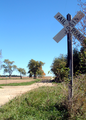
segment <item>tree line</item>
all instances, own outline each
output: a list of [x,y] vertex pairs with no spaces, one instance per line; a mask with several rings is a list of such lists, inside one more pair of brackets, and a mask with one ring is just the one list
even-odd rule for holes
[[[65,80],[65,77],[68,78],[69,71],[68,64],[68,60],[67,62],[68,56],[66,55],[65,57],[63,54],[61,55],[57,58],[55,58],[51,66],[51,67],[50,71],[54,74],[56,78],[55,78],[57,82],[60,82]],[[73,72],[74,76],[75,76],[80,73],[83,74],[85,74],[86,72],[86,46],[85,48],[86,43],[86,39],[85,38],[84,43],[85,45],[82,46],[79,52],[77,48],[76,47],[73,51]],[[32,59],[31,59],[28,64],[27,67],[28,67],[28,71],[29,77],[35,76],[33,77],[36,78],[38,77],[36,76],[44,76],[45,74],[43,70],[42,71],[42,66],[46,63],[44,63],[41,61],[36,61]],[[4,73],[9,73],[9,77],[11,77],[13,71],[16,70],[20,73],[20,78],[22,78],[22,75],[26,75],[26,72],[24,68],[19,68],[15,65],[13,65],[14,61],[10,61],[9,59],[5,59],[3,62],[5,63],[2,66],[3,70],[4,68]]]
[[[28,69],[29,77],[32,77],[33,74],[35,79],[36,78],[38,77],[36,76],[44,76],[45,74],[43,70],[42,71],[42,66],[45,64],[41,61],[36,61],[32,59],[31,59],[28,64],[27,66],[29,70]],[[4,73],[9,73],[9,77],[11,77],[13,71],[16,70],[20,73],[20,77],[22,80],[22,75],[26,75],[26,72],[24,68],[19,68],[15,65],[13,65],[14,61],[10,61],[9,59],[5,59],[3,62],[5,63],[1,65],[1,69],[2,67],[4,69]]]

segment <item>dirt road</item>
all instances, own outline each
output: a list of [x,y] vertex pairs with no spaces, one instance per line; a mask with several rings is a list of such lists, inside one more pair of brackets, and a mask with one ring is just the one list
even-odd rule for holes
[[21,94],[36,88],[43,86],[55,86],[51,83],[34,83],[34,84],[26,86],[4,86],[1,88],[0,89],[0,106],[5,104],[6,103],[10,100],[19,95],[21,95]]
[[7,79],[9,80],[0,80],[0,84],[4,84],[13,83],[18,83],[27,82],[34,81],[34,79],[29,80],[31,79],[27,80],[29,79],[25,80],[17,79],[19,80],[13,79],[15,80],[11,80]]

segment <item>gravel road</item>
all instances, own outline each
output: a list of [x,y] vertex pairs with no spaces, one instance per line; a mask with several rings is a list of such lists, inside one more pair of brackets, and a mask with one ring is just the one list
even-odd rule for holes
[[6,103],[10,100],[17,96],[22,94],[33,89],[43,86],[55,86],[51,83],[34,83],[34,84],[26,86],[2,86],[2,88],[0,88],[0,106],[4,105]]

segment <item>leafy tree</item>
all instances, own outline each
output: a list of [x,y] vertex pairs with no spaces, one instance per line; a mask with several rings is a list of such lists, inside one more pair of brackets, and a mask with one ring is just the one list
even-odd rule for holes
[[18,72],[20,73],[20,77],[22,80],[22,76],[21,75],[26,75],[26,73],[25,69],[21,68],[17,68]]
[[86,51],[84,47],[81,47],[80,51],[79,51],[76,49],[73,50],[73,71],[74,75],[76,75],[80,73],[86,73]]
[[76,49],[74,49],[73,52],[73,70],[74,76],[79,69],[80,71],[80,54],[78,50]]
[[[76,51],[74,53],[73,58],[74,66],[73,64],[74,68],[74,74],[77,73],[86,73],[86,2],[84,2],[81,0],[77,0],[78,2],[79,7],[80,5],[80,9],[85,15],[78,24],[77,27],[80,32],[85,36],[85,39],[84,40],[80,42],[81,48],[80,52]],[[77,43],[76,41],[75,44]]]
[[38,67],[37,75],[41,77],[44,77],[46,75],[42,69],[42,67],[40,67],[39,69]]
[[86,73],[86,47],[82,46],[84,47],[81,47],[80,54],[80,69],[81,73]]
[[[83,1],[83,0],[77,0],[78,1],[78,5],[80,9],[79,11],[82,11],[85,14],[85,16],[80,20],[80,22],[77,24],[77,28],[85,37],[86,38],[86,2]],[[83,41],[81,41],[77,44],[77,40],[75,39],[75,36],[73,40],[74,45],[76,45],[76,46],[78,47],[78,46],[83,46]],[[79,12],[77,11],[77,12]],[[77,46],[77,45],[79,45]],[[80,44],[79,44],[80,43]]]
[[51,69],[51,70],[55,75],[58,81],[60,82],[64,80],[64,77],[68,76],[68,72],[67,63],[67,58],[62,55],[61,54],[59,58],[55,58],[52,64]]
[[79,0],[79,5],[81,10],[85,15],[83,19],[82,17],[82,21],[81,19],[78,29],[84,34],[85,38],[81,44],[82,48],[81,46],[80,55],[80,69],[81,73],[86,73],[86,2],[82,2],[82,0]]
[[5,65],[4,63],[2,66],[4,69],[4,73],[9,73],[9,77],[11,77],[12,72],[16,69],[17,69],[17,66],[15,65],[11,65],[15,62],[13,61],[9,61],[9,59],[5,59],[4,61]]
[[[68,66],[67,63],[67,58],[69,57],[65,57],[62,55],[59,57],[54,59],[54,60],[51,67],[51,71],[55,74],[56,78],[56,80],[61,81],[65,80],[64,79],[64,77],[68,77],[68,73],[69,69],[66,67]],[[80,53],[77,49],[74,49],[73,52],[73,71],[74,75],[76,75],[80,73],[86,73],[86,52],[85,47],[81,47]]]
[[35,79],[36,78],[40,71],[40,68],[45,64],[41,61],[36,61],[32,59],[31,58],[30,62],[29,62],[27,67],[29,68],[28,74],[29,72],[31,77],[33,74]]
[[84,34],[85,37],[86,35],[86,2],[81,1],[83,0],[78,0],[78,4],[80,7],[80,9],[85,15],[79,23],[78,25],[78,29]]
[[29,77],[32,77],[33,74],[31,70],[29,70],[28,73],[29,73]]

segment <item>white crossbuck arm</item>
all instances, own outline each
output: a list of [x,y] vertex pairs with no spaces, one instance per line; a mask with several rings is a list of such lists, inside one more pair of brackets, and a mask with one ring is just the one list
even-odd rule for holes
[[74,27],[82,18],[83,16],[84,18],[84,12],[83,14],[80,10],[73,18],[71,21],[69,21],[66,19],[64,19],[66,18],[62,16],[59,12],[54,16],[56,20],[58,20],[64,27],[56,36],[55,35],[53,39],[58,43],[67,33],[72,32],[72,33],[75,37],[77,39],[81,42],[85,39],[84,35],[83,35]]

